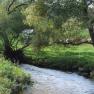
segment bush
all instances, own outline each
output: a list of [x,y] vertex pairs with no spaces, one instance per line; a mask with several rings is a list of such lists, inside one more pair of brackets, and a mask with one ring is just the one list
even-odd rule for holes
[[29,74],[27,74],[18,66],[11,63],[10,61],[0,60],[0,94],[17,94],[18,92],[23,90],[30,82],[30,78]]

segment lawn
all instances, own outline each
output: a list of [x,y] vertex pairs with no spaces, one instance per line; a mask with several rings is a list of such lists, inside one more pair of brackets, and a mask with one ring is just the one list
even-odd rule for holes
[[37,52],[33,51],[31,46],[26,49],[25,50],[25,54],[30,57],[32,57],[33,61],[32,64],[42,67],[57,69],[65,71],[81,71],[81,73],[85,72],[90,75],[91,73],[94,69],[94,47],[92,45],[86,44],[81,45],[77,46],[73,46],[69,45],[65,46],[61,45],[56,45],[56,44],[54,45],[45,47],[41,49],[42,50],[36,53]]

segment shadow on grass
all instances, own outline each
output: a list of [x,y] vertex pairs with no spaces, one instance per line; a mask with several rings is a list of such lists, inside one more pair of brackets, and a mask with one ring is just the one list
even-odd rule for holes
[[61,55],[57,54],[59,55],[50,55],[46,52],[42,52],[35,54],[32,55],[33,59],[32,57],[32,63],[31,61],[30,63],[31,59],[30,60],[31,56],[28,57],[29,64],[31,64],[41,67],[56,69],[66,71],[78,71],[81,66],[82,69],[83,67],[85,71],[90,71],[94,69],[94,60],[93,55],[94,57],[94,52],[79,52],[81,53],[75,52],[70,52],[68,51]]
[[49,68],[59,70],[65,71],[78,72],[85,73],[89,75],[90,75],[90,72],[94,70],[94,52],[93,47],[91,50],[91,47],[83,46],[82,48],[82,46],[78,48],[76,47],[72,47],[68,48],[60,47],[54,48],[56,47],[48,47],[37,53],[33,52],[31,54],[31,52],[27,50],[25,54],[28,58],[29,65],[30,64],[40,67],[47,68]]

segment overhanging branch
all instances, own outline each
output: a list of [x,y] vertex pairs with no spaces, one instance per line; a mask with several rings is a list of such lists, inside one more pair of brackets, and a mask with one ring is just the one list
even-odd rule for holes
[[69,45],[75,45],[73,46],[77,45],[86,44],[91,44],[92,46],[93,42],[90,40],[81,40],[83,41],[75,42],[77,41],[73,42],[75,41],[71,41],[65,42],[67,41],[58,42],[54,42],[58,44]]
[[66,45],[75,45],[73,46],[77,45],[86,44],[94,44],[91,42],[83,41],[85,42],[80,42],[76,43],[70,42],[68,43],[64,42],[61,44]]
[[[13,9],[11,9],[14,4],[16,1],[17,0],[12,0],[10,4],[9,4],[7,9],[8,13],[9,14],[10,14],[16,10],[18,8],[22,6],[28,5],[29,3],[29,1],[16,5]],[[33,0],[31,0],[31,1],[32,1]]]
[[12,0],[7,9],[8,13],[9,12],[12,5],[13,5],[16,0]]
[[22,6],[29,5],[27,4],[20,4],[16,6],[13,8],[13,9],[8,11],[8,14],[10,14],[20,7]]

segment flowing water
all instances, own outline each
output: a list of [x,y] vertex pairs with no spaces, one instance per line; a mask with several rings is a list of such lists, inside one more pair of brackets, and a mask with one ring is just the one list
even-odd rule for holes
[[94,81],[92,81],[76,74],[74,73],[67,73],[59,71],[48,69],[40,68],[33,66],[24,64],[20,66],[26,71],[26,72],[31,74],[31,78],[33,79],[34,83],[34,84],[32,88],[28,88],[28,89],[24,91],[24,94],[94,94]]

